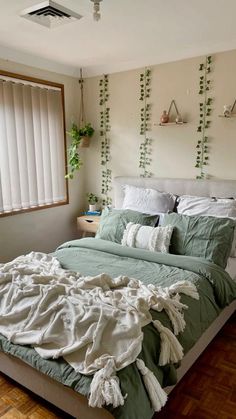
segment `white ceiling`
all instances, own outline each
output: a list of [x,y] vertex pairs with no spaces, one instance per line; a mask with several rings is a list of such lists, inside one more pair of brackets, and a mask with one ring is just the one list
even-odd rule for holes
[[90,76],[126,70],[211,53],[232,49],[236,48],[236,0],[102,0],[101,5],[101,20],[97,22],[93,21],[92,11],[93,5],[90,0],[54,0],[58,3],[84,16],[81,20],[50,29],[29,21],[19,16],[22,10],[43,0],[0,0],[0,57],[69,75],[78,76],[80,67],[84,68],[84,75]]

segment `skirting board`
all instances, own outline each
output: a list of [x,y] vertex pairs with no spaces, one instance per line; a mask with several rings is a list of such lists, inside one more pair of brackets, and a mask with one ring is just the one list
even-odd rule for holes
[[[106,409],[89,408],[87,398],[45,375],[36,370],[29,365],[18,359],[0,352],[0,371],[10,377],[14,380],[46,400],[78,419],[109,419],[115,419]],[[218,317],[204,333],[198,341],[186,355],[182,361],[181,366],[177,371],[178,381],[182,378],[226,322],[234,312],[236,308],[236,300],[224,309]],[[167,393],[170,393],[175,386],[165,388]]]

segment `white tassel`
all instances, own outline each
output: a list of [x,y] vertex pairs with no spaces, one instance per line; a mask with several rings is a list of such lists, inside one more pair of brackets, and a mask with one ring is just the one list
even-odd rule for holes
[[136,363],[137,366],[141,373],[143,377],[143,380],[154,410],[156,412],[160,411],[161,409],[165,404],[167,400],[167,395],[163,389],[161,387],[158,381],[152,372],[146,367],[144,362],[140,359],[137,358]]
[[188,281],[180,281],[176,283],[167,288],[167,292],[168,290],[170,295],[174,293],[181,293],[189,296],[194,299],[199,300],[199,295],[197,289],[195,285]]
[[169,363],[176,363],[182,359],[183,357],[183,349],[179,342],[173,333],[168,328],[163,326],[160,321],[156,320],[152,322],[154,323],[153,324],[158,331],[159,331],[161,340],[161,349],[159,359],[159,366],[163,366]]
[[184,319],[184,317],[181,311],[188,308],[186,305],[182,304],[179,300],[179,295],[175,295],[177,296],[171,298],[166,295],[163,294],[162,296],[157,296],[157,298],[158,302],[152,306],[152,310],[153,309],[157,311],[161,311],[164,309],[169,317],[172,324],[174,330],[174,334],[177,335],[184,330],[186,323]]
[[109,405],[113,405],[113,407],[117,407],[124,404],[124,398],[121,392],[119,384],[119,379],[116,375],[115,364],[113,359],[109,359],[105,367],[95,373],[93,379],[91,383],[90,388],[89,406],[93,407],[97,407],[101,408],[104,404]]

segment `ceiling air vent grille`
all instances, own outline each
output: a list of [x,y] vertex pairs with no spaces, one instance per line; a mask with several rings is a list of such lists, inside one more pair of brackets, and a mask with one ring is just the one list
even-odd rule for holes
[[21,14],[21,16],[27,19],[44,26],[51,28],[83,18],[82,16],[50,0],[48,0],[43,2],[24,10]]

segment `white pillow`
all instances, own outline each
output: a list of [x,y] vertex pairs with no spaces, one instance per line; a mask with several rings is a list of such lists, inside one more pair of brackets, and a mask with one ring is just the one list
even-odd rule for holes
[[236,227],[234,230],[234,236],[231,249],[230,256],[231,258],[235,258],[236,256]]
[[236,259],[231,257],[229,257],[226,268],[225,267],[226,272],[228,272],[232,279],[236,281]]
[[236,218],[236,201],[233,199],[219,199],[207,197],[200,197],[184,195],[179,197],[178,201],[179,203],[177,209],[178,213],[191,216],[192,215],[201,215],[208,216],[223,217]]
[[[199,197],[184,195],[179,197],[178,202],[177,212],[181,214],[192,216],[193,215],[206,216],[223,217],[236,219],[236,200],[234,199],[221,198]],[[236,257],[236,229],[234,232],[234,239],[232,245],[230,256],[232,257]]]
[[124,246],[139,248],[149,250],[155,252],[168,253],[169,251],[170,242],[173,230],[173,226],[157,227],[144,226],[130,222],[126,226],[121,243]]
[[149,214],[153,214],[166,213],[173,210],[175,203],[175,196],[171,194],[152,189],[139,188],[134,186],[129,185],[125,185],[124,189],[125,193],[122,209],[129,209]]

